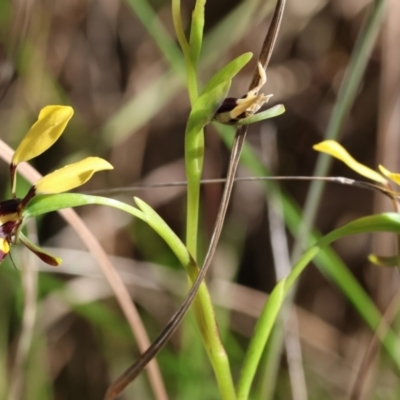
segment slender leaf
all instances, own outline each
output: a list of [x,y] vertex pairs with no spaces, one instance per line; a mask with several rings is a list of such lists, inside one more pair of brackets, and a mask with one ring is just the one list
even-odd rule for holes
[[[247,399],[254,376],[263,351],[284,300],[299,277],[311,260],[315,257],[322,247],[326,246],[337,240],[351,235],[363,233],[370,233],[381,231],[400,233],[400,215],[396,213],[384,213],[386,214],[375,215],[358,219],[349,223],[342,227],[335,230],[323,237],[300,258],[293,268],[289,275],[278,283],[271,294],[272,302],[268,300],[257,323],[253,337],[246,355],[240,378],[238,385],[238,399]],[[388,328],[385,336],[380,338],[389,355],[400,372],[400,344],[394,332]],[[379,321],[377,321],[371,329],[377,329]]]

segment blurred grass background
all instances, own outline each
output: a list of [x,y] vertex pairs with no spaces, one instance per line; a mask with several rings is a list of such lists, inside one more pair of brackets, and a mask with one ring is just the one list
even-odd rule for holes
[[[98,173],[83,191],[184,180],[183,139],[189,108],[182,58],[174,37],[169,0],[15,1],[0,0],[0,115],[2,139],[15,148],[37,116],[39,109],[46,104],[71,104],[76,112],[60,142],[31,163],[43,174],[89,154],[105,157],[116,169],[105,177]],[[21,391],[20,399],[101,399],[110,381],[139,355],[129,329],[100,272],[71,229],[54,213],[38,221],[39,242],[58,249],[52,250],[65,261],[57,270],[39,265],[38,315]],[[284,103],[286,114],[249,128],[248,143],[275,175],[312,175],[316,158],[311,145],[321,141],[346,67],[370,0],[296,0],[288,2],[264,91],[274,94],[270,104]],[[224,232],[208,281],[215,301],[218,319],[235,374],[261,307],[276,281],[272,255],[268,207],[261,183],[237,183]],[[303,355],[303,366],[310,399],[345,399],[372,335],[345,297],[314,268],[309,268],[301,278],[295,302]],[[106,249],[132,293],[151,338],[155,338],[187,292],[184,274],[165,244],[141,221],[131,221],[117,211],[96,207],[77,210]],[[398,136],[399,57],[397,53],[400,11],[395,1],[389,1],[387,16],[354,105],[342,131],[342,144],[361,162],[374,167],[380,162],[393,171],[400,171]],[[274,4],[259,0],[234,1],[222,0],[207,3],[204,47],[199,65],[203,82],[231,59],[249,50],[258,55]],[[158,358],[170,399],[218,399],[215,381],[191,317]],[[375,237],[359,236],[337,243],[334,248],[379,306],[384,310],[399,283],[396,271],[370,267],[366,257],[373,250],[380,254],[393,253],[395,239],[384,234]],[[23,292],[20,275],[7,260],[0,268],[0,398],[9,399],[9,383],[20,333]],[[391,209],[378,194],[333,184],[326,187],[315,225],[323,234],[360,216]],[[180,236],[184,235],[185,187],[176,187],[118,193],[117,197],[131,204],[135,194],[153,206]],[[207,128],[204,178],[219,178],[225,175],[229,152],[212,124]],[[376,369],[365,390],[375,399],[395,399],[398,382],[390,363],[384,357],[375,361]],[[204,185],[202,201],[202,241],[207,248],[222,192],[222,184]],[[284,353],[277,377],[274,399],[296,398],[290,390],[287,359]],[[149,399],[153,396],[144,373],[127,391],[124,398]],[[302,206],[309,186],[308,182],[283,182],[281,188]],[[246,92],[254,65],[250,65],[234,81],[230,94],[239,97]],[[330,175],[357,178],[352,171],[335,162]],[[5,164],[0,172],[4,199],[9,194],[8,169]],[[194,1],[182,3],[183,22],[188,24]],[[261,373],[253,398],[264,398]],[[19,248],[13,247],[13,255],[19,267]],[[18,189],[23,194],[27,187],[20,179]],[[240,168],[239,176],[249,175],[248,169]]]

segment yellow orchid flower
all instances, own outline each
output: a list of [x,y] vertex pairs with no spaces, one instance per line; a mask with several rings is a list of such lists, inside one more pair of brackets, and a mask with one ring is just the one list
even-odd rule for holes
[[[328,154],[340,160],[357,173],[367,178],[379,183],[385,187],[385,191],[391,192],[389,182],[390,181],[400,185],[400,174],[393,173],[381,165],[379,165],[380,174],[377,172],[362,164],[357,161],[348,153],[346,149],[337,142],[333,140],[327,140],[313,146],[315,150]],[[375,265],[384,266],[394,266],[399,265],[400,255],[390,256],[390,257],[371,254],[369,256],[369,261]],[[396,203],[394,203],[396,208]]]
[[347,151],[344,147],[337,142],[333,140],[327,140],[313,146],[313,149],[330,155],[335,158],[338,159],[344,163],[350,168],[359,174],[365,177],[381,184],[387,186],[389,182],[388,180],[400,185],[400,174],[393,173],[388,170],[379,164],[379,169],[381,173],[379,173],[355,160]]
[[17,198],[15,194],[16,180],[16,170],[19,163],[29,160],[41,154],[54,144],[61,135],[73,114],[73,109],[67,106],[52,105],[43,108],[40,112],[37,120],[22,141],[15,152],[10,165],[10,170],[12,194],[12,199],[0,201],[0,263],[10,251],[10,245],[15,243],[19,240],[30,250],[46,263],[56,266],[62,263],[60,259],[44,251],[29,241],[20,231],[24,221],[23,210],[34,196],[40,194],[56,194],[65,192],[80,186],[87,182],[95,172],[113,169],[112,165],[103,159],[96,157],[90,157],[55,171],[39,179],[30,189],[24,198]]

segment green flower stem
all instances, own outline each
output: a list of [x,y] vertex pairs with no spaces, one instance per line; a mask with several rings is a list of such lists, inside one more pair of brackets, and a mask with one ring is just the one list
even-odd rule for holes
[[[180,12],[180,0],[173,0],[172,9],[176,33],[184,54],[187,72],[189,93],[192,105],[185,136],[185,162],[188,185],[187,192],[186,246],[193,257],[197,259],[198,228],[200,200],[200,183],[204,159],[204,126],[210,123],[218,107],[226,96],[230,86],[232,77],[249,61],[251,54],[245,54],[235,59],[210,79],[200,96],[197,98],[197,80],[195,76],[197,63],[201,48],[204,23],[204,0],[197,0],[193,14],[189,46],[183,30]],[[194,314],[208,355],[216,376],[222,399],[235,399],[235,392],[228,359],[220,339],[211,300],[205,284],[202,284],[193,304]],[[198,274],[198,268],[189,267],[188,272],[192,285]]]
[[[187,194],[186,246],[193,257],[197,258],[198,227],[200,200],[200,186],[204,157],[204,126],[210,123],[218,107],[226,96],[232,79],[251,58],[251,54],[247,53],[233,60],[213,76],[204,88],[201,94],[193,105],[187,124],[185,138],[185,160],[188,185]],[[196,319],[202,338],[219,385],[221,395],[223,399],[235,399],[235,391],[227,357],[219,336],[215,315],[210,298],[205,286],[202,286],[194,302],[194,311]],[[198,269],[189,271],[190,279],[193,283],[198,274]]]
[[188,184],[186,240],[186,244],[192,256],[196,259],[197,255],[197,236],[199,212],[200,184],[204,159],[204,127],[211,122],[214,115],[218,107],[226,96],[230,87],[232,78],[236,75],[251,58],[251,53],[246,53],[233,60],[218,72],[211,78],[194,104],[191,111],[186,128],[185,139],[185,161]]
[[[204,126],[210,123],[219,105],[226,96],[233,77],[249,60],[252,55],[247,53],[233,60],[211,78],[194,104],[188,120],[185,137],[185,158],[187,179],[188,183],[187,206],[186,244],[189,251],[196,260],[197,257],[198,227],[200,195],[200,183],[204,158]],[[219,338],[217,325],[208,292],[204,291],[198,294],[194,303],[194,311],[201,334],[220,387],[222,398],[227,399],[235,399],[235,394],[232,379],[226,354]],[[264,119],[280,113],[284,111],[283,107],[278,107],[264,115]],[[191,274],[191,281],[197,274],[197,270],[195,275]]]
[[[220,390],[222,399],[230,400],[235,399],[235,390],[228,359],[220,338],[214,311],[209,293],[205,284],[203,282],[193,304],[193,308],[198,327],[202,337],[208,356],[213,367]],[[197,251],[200,187],[200,182],[202,170],[204,149],[204,135],[203,128],[194,135],[188,134],[185,141],[186,153],[186,168],[188,180],[187,211],[187,222],[186,243],[189,251],[195,259],[197,255]],[[190,268],[188,272],[192,284],[195,280],[198,273],[198,269]]]
[[186,244],[190,252],[195,259],[197,258],[198,225],[200,193],[200,184],[204,159],[204,129],[199,129],[201,130],[188,132],[185,138],[185,151],[186,155],[185,160],[188,185],[187,190],[187,210],[186,233]]
[[[198,327],[209,358],[214,370],[222,398],[228,400],[235,399],[235,393],[233,381],[227,356],[219,335],[213,307],[206,285],[203,283],[200,288],[193,304],[193,308]],[[198,229],[199,213],[200,191],[200,183],[204,158],[204,131],[201,127],[200,129],[189,129],[185,138],[185,159],[188,184],[187,191],[187,211],[186,242],[187,248],[192,256],[196,259],[197,255]],[[189,268],[188,272],[192,284],[198,273],[198,269]]]
[[[216,98],[218,93],[223,96],[215,104],[208,102],[204,108],[202,101],[198,102],[197,70],[197,62],[200,54],[204,27],[204,10],[205,0],[197,0],[193,12],[189,46],[182,25],[180,9],[180,0],[172,0],[172,10],[175,30],[185,58],[189,96],[192,108],[185,137],[185,161],[188,184],[187,194],[186,247],[195,260],[197,259],[198,235],[200,196],[200,187],[204,158],[204,126],[209,123],[220,101],[225,97],[225,92],[229,89],[230,79],[216,83],[221,85],[214,90]],[[235,390],[227,356],[219,335],[214,311],[207,287],[202,283],[193,304],[193,308],[197,324],[205,347],[216,376],[222,398],[228,400],[235,399]],[[189,263],[186,268],[192,285],[200,271],[195,263]]]

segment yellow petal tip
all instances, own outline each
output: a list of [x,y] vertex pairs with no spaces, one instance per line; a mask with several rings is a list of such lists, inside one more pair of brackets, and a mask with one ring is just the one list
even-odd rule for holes
[[383,175],[387,177],[390,180],[398,185],[400,185],[400,174],[398,173],[394,173],[385,168],[384,166],[380,165],[379,164],[379,169]]

